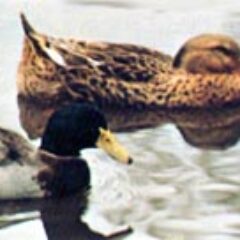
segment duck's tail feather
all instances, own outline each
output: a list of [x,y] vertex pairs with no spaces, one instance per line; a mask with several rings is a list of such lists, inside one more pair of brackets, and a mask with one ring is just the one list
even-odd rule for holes
[[35,50],[40,56],[49,57],[48,51],[49,51],[48,47],[47,46],[48,39],[47,36],[44,35],[35,31],[33,27],[31,26],[26,17],[23,13],[20,13],[20,16],[22,24],[26,39],[25,38],[26,42],[31,42],[31,43]]
[[31,25],[30,24],[23,12],[21,12],[20,15],[22,25],[24,32],[26,36],[31,37],[34,32],[35,34],[35,31]]

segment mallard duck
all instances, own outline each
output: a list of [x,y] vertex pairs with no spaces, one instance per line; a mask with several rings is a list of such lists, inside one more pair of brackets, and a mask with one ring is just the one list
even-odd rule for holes
[[[144,85],[148,83],[153,82],[157,74],[171,71],[172,57],[161,52],[143,47],[130,44],[120,44],[104,42],[95,42],[81,41],[70,39],[59,39],[46,36],[35,31],[31,26],[23,14],[21,14],[22,25],[25,33],[24,40],[24,45],[22,57],[18,70],[17,83],[19,94],[37,99],[44,102],[50,102],[67,101],[73,99],[102,102],[117,103],[122,99],[127,98],[127,91],[125,94],[125,87]],[[129,92],[130,96],[133,93]]]
[[239,46],[229,37],[216,34],[201,35],[187,41],[177,54],[173,61],[173,66],[170,65],[172,61],[170,57],[156,51],[141,47],[130,45],[105,43],[105,42],[94,43],[74,40],[70,39],[66,40],[49,37],[38,33],[30,26],[25,17],[21,15],[22,22],[25,35],[23,54],[18,70],[18,90],[19,94],[45,103],[52,102],[90,101],[101,106],[115,106],[125,108],[129,107],[138,109],[147,108],[204,108],[220,106],[239,102],[240,98],[239,53]]
[[90,174],[87,164],[83,159],[79,158],[79,151],[86,148],[93,147],[98,147],[104,149],[109,155],[123,163],[131,163],[132,161],[127,152],[107,128],[107,123],[103,114],[98,109],[91,105],[73,103],[56,111],[50,118],[44,132],[39,149],[35,150],[25,139],[16,133],[5,129],[0,128],[0,174],[1,178],[0,185],[0,199],[28,198],[33,197],[56,196],[61,196],[66,195],[89,186],[90,180]]

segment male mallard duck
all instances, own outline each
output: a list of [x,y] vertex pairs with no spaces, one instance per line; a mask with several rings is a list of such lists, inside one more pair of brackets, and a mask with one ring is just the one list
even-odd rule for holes
[[127,45],[104,43],[93,43],[80,41],[55,39],[38,33],[30,26],[25,17],[21,15],[22,22],[25,33],[24,50],[18,70],[18,90],[20,95],[36,99],[42,103],[53,102],[69,102],[73,100],[94,102],[100,106],[143,108],[161,108],[208,107],[222,106],[240,101],[240,77],[238,72],[240,68],[239,55],[240,51],[239,47],[231,38],[216,34],[201,35],[188,41],[180,50],[176,56],[173,63],[174,70],[171,66],[171,58],[156,51],[131,45]]
[[99,147],[103,149],[114,158],[125,163],[131,163],[132,161],[127,152],[118,142],[107,128],[107,124],[104,115],[96,108],[90,105],[84,104],[78,104],[74,103],[62,108],[54,113],[50,118],[44,132],[39,150],[34,150],[25,139],[13,132],[5,129],[0,129],[0,174],[1,178],[0,185],[0,198],[5,199],[22,198],[50,196],[62,196],[89,186],[90,175],[87,163],[79,158],[79,151],[85,148],[94,147]]

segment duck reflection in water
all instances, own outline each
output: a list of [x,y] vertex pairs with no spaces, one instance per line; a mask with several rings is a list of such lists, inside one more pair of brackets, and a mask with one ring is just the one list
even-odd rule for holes
[[87,211],[88,201],[88,191],[80,191],[80,192],[70,195],[60,199],[54,198],[56,199],[51,198],[42,200],[38,199],[32,200],[6,200],[0,202],[0,215],[5,214],[13,214],[26,212],[33,211],[41,211],[41,216],[47,237],[48,240],[107,240],[122,239],[132,232],[131,228],[127,228],[121,231],[106,236],[90,229],[88,225],[81,220],[81,216]]
[[[105,114],[109,125],[112,130],[119,132],[132,131],[145,128],[156,127],[164,124],[171,123],[175,125],[180,132],[186,142],[196,147],[206,149],[225,149],[234,145],[239,140],[240,132],[240,107],[236,106],[232,106],[230,107],[226,107],[207,109],[196,109],[174,110],[167,109],[157,110],[147,110],[141,111],[129,108],[128,109],[108,108],[104,109]],[[22,126],[25,130],[30,138],[35,139],[41,136],[44,130],[47,121],[51,114],[60,106],[49,105],[45,106],[39,103],[31,101],[23,97],[18,97],[18,103],[20,111],[20,118]]]

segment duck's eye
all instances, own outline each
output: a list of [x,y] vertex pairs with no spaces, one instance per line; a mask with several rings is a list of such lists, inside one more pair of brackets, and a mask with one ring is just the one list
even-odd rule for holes
[[48,41],[47,40],[45,44],[47,48],[50,48],[50,42]]
[[104,140],[108,143],[110,143],[112,141],[108,138],[107,138]]
[[222,46],[218,46],[213,49],[217,51],[218,51],[226,55],[231,56],[236,54],[233,53],[235,52],[230,49]]

